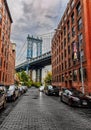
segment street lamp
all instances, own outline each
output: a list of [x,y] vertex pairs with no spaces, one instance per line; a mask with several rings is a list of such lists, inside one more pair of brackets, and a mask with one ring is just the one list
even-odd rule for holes
[[81,42],[79,42],[80,55],[80,62],[81,72],[81,76],[82,88],[82,92],[84,93],[85,92],[84,87],[84,82],[83,71],[83,67],[82,62],[83,62],[81,49]]

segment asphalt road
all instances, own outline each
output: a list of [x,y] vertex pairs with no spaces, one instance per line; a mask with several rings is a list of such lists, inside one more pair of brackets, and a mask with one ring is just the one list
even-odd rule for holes
[[0,121],[1,125],[0,126],[0,130],[91,130],[91,109],[83,108],[71,107],[61,102],[60,103],[59,97],[51,96],[47,96],[36,89],[32,88],[33,89],[29,89],[27,93],[25,94],[19,99],[16,102],[12,103],[8,103],[6,109],[2,111],[0,111]]

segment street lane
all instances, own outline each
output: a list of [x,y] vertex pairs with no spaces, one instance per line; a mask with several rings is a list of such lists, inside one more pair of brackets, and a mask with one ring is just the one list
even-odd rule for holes
[[46,96],[46,95],[40,92],[36,89],[32,88],[33,89],[29,89],[27,93],[23,95],[21,99],[14,108],[9,114],[0,126],[0,130],[74,130],[91,130],[91,110],[89,109],[77,108],[73,107],[73,108],[61,102],[60,103],[59,97],[50,96]]

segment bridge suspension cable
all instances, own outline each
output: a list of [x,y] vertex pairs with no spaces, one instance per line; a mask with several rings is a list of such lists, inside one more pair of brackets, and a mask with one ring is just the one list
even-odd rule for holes
[[[21,60],[25,59],[26,57],[26,53],[25,55],[26,51],[26,47],[27,47],[26,41],[25,41],[22,47],[21,49],[20,47],[20,51],[19,49],[16,59],[16,63],[21,61]],[[22,59],[22,58],[23,58],[23,59]]]

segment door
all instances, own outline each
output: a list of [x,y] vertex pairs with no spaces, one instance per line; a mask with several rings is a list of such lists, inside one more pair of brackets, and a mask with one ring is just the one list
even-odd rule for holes
[[69,80],[69,88],[73,87],[72,86],[72,80]]

